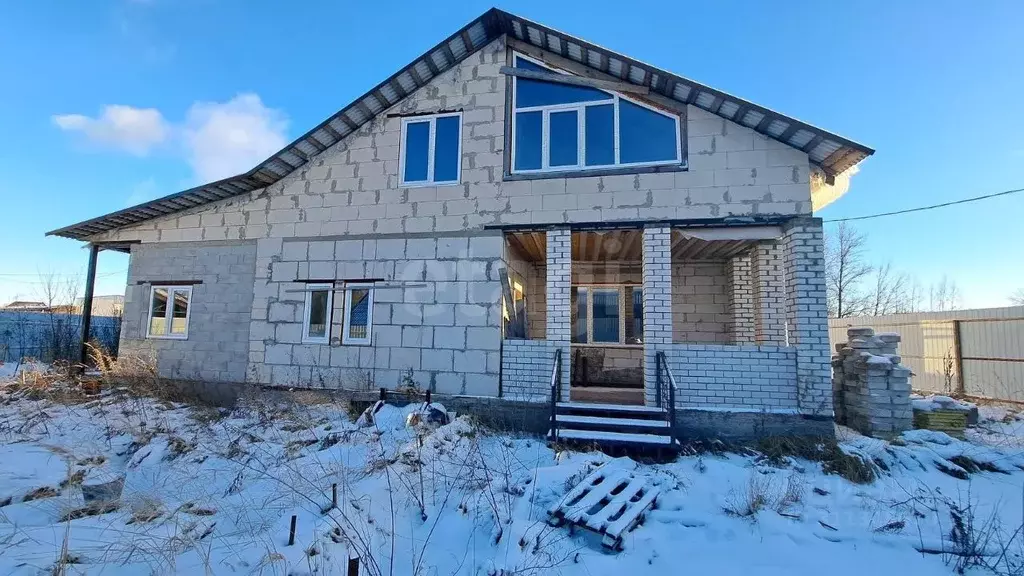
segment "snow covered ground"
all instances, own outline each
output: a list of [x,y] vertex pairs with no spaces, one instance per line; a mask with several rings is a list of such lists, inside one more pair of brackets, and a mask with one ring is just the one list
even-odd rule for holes
[[[595,535],[546,525],[546,510],[595,467],[611,459],[603,454],[552,450],[540,439],[487,432],[463,416],[438,429],[406,428],[406,416],[417,407],[384,406],[371,422],[354,423],[343,405],[320,403],[315,395],[299,393],[286,405],[268,405],[251,400],[235,412],[170,403],[108,391],[100,399],[54,402],[24,390],[0,392],[0,574],[84,573],[91,574],[343,574],[349,555],[360,556],[363,574],[727,574],[919,575],[951,573],[959,557],[948,553],[979,549],[987,562],[1005,569],[1021,565],[1022,540],[1011,533],[1023,523],[1024,455],[1014,442],[965,442],[927,431],[914,431],[891,443],[841,432],[842,451],[870,460],[878,478],[860,485],[824,471],[820,462],[724,452],[688,455],[668,464],[637,464],[637,471],[653,478],[665,490],[643,524],[626,535],[623,552],[606,552]],[[79,485],[125,476],[124,493],[115,507],[86,507]],[[983,412],[984,437],[1014,436],[1001,414]],[[296,515],[295,545],[287,546],[291,516]],[[993,536],[972,544],[971,533]],[[330,507],[334,484],[339,505]]]

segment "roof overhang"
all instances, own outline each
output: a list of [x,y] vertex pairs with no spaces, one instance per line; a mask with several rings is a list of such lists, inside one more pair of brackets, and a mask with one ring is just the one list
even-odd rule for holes
[[338,142],[495,39],[505,34],[522,42],[555,54],[631,84],[646,87],[651,94],[698,107],[807,153],[811,162],[822,169],[827,179],[832,179],[873,153],[871,148],[756,104],[493,7],[326,120],[247,172],[55,230],[46,234],[79,240],[156,218],[259,190],[275,183],[308,163],[310,159]]

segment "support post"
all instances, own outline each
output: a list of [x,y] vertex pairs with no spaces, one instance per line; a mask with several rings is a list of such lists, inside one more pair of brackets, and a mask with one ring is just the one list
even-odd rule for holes
[[82,310],[80,350],[80,364],[83,371],[87,364],[89,335],[91,330],[91,321],[94,292],[94,288],[96,276],[96,269],[99,247],[97,244],[89,244],[89,255],[85,289]]

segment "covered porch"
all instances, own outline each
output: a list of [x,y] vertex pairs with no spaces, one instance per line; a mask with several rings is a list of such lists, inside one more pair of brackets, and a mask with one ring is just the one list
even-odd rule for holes
[[[659,405],[655,353],[664,352],[669,369],[683,369],[678,360],[706,347],[723,349],[712,357],[763,345],[784,346],[786,330],[784,315],[785,290],[780,252],[783,229],[777,225],[751,226],[692,227],[676,226],[507,231],[505,235],[503,385],[505,394],[531,394],[530,386],[522,386],[523,377],[534,382],[533,393],[550,395],[554,350],[561,350],[562,397],[574,401],[635,405]],[[532,373],[520,364],[523,356],[533,354],[549,360],[532,362]],[[715,374],[707,375],[712,388],[704,391],[714,394]]]

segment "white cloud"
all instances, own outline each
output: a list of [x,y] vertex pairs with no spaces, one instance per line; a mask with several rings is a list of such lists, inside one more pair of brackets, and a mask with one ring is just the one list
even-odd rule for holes
[[170,128],[160,111],[152,108],[138,108],[122,105],[109,105],[104,107],[99,116],[95,118],[79,114],[57,115],[53,117],[54,123],[61,129],[68,132],[80,132],[89,140],[101,145],[126,151],[139,156],[145,156],[154,147],[164,142],[170,136]]
[[182,136],[186,157],[200,182],[208,182],[237,174],[248,170],[286,145],[287,118],[282,112],[265,106],[258,95],[251,93],[243,93],[224,103],[202,102],[193,103],[187,114]]
[[[192,167],[193,178],[189,185],[201,184],[245,172],[285,146],[288,120],[282,111],[266,107],[256,93],[242,93],[225,102],[195,102],[189,108],[183,121],[179,123],[168,122],[159,110],[119,105],[106,106],[97,118],[79,114],[56,115],[52,120],[62,131],[80,133],[90,142],[142,156],[146,155],[157,146],[172,141],[177,145],[172,148]],[[151,180],[140,184],[132,193],[131,199],[144,199],[148,196],[155,196],[156,185]]]

